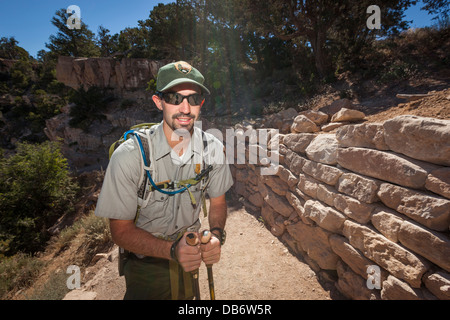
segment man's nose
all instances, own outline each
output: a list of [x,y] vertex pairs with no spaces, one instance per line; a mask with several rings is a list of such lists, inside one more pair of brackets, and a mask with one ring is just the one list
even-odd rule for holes
[[186,114],[190,114],[190,105],[187,100],[188,99],[183,99],[183,101],[181,102],[179,111],[182,113]]

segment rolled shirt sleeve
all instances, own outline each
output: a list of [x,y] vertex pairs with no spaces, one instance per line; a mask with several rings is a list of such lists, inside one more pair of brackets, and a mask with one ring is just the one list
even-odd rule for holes
[[96,216],[114,219],[131,220],[135,218],[137,206],[137,198],[138,186],[140,175],[139,151],[131,139],[121,145],[116,149],[111,158],[106,171],[101,191],[97,203],[95,214]]
[[208,148],[212,147],[213,149],[208,151],[211,152],[213,169],[210,173],[210,178],[208,185],[206,189],[207,194],[212,198],[218,197],[226,193],[231,186],[233,185],[233,181],[229,165],[226,161],[226,157],[224,151],[224,146],[217,138],[213,137],[213,140],[211,144]]

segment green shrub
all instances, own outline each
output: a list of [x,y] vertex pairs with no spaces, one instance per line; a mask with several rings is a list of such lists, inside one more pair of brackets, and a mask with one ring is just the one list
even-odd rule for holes
[[55,143],[47,142],[39,145],[24,143],[19,143],[16,154],[8,158],[0,157],[0,250],[0,254],[11,255],[20,251],[32,253],[41,250],[49,238],[47,230],[60,215],[73,209],[77,187],[70,177],[66,159],[61,155],[59,145]]
[[83,86],[79,89],[74,91],[68,101],[76,104],[70,110],[71,121],[69,122],[70,126],[82,129],[87,131],[92,121],[104,119],[105,117],[102,112],[106,109],[108,103],[113,99],[112,95],[108,94],[108,89],[101,88],[93,86],[85,90]]
[[4,299],[7,293],[14,289],[17,290],[28,287],[36,278],[44,265],[42,261],[32,257],[28,254],[20,253],[14,256],[0,259],[0,299]]

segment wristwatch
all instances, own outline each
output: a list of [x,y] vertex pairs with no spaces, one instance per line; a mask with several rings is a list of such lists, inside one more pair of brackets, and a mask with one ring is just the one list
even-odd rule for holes
[[[215,236],[218,240],[219,239],[221,246],[223,246],[225,242],[226,238],[226,231],[220,228],[217,227],[210,230],[210,231],[214,237]],[[220,235],[218,235],[212,231],[216,231],[215,230],[219,231]]]

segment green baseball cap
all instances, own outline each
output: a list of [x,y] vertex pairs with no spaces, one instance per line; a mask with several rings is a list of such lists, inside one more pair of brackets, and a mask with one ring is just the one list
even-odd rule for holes
[[157,84],[156,88],[158,92],[163,92],[179,84],[186,83],[193,83],[199,86],[206,92],[210,95],[210,91],[203,85],[204,81],[203,75],[195,68],[186,62],[182,61],[171,63],[164,66],[159,69],[157,79]]

